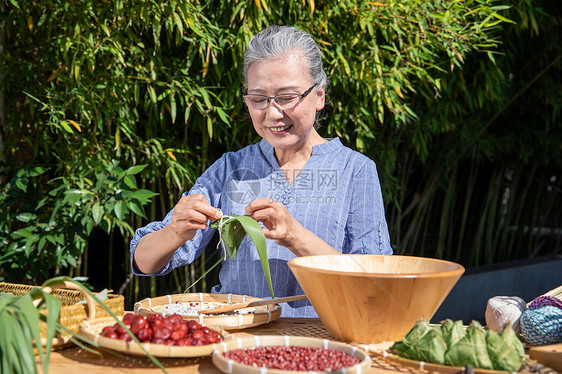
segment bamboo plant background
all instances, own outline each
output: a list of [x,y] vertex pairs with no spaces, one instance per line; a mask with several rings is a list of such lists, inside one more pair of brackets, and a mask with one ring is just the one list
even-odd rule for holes
[[[219,257],[213,243],[199,260],[164,277],[141,278],[130,276],[128,245],[135,228],[162,217],[211,163],[226,151],[235,150],[258,140],[240,98],[243,50],[253,34],[269,24],[291,24],[310,32],[321,45],[331,82],[320,134],[326,137],[339,136],[343,142],[377,161],[395,253],[445,258],[471,266],[560,253],[561,226],[561,125],[560,121],[562,50],[559,29],[562,13],[559,2],[524,0],[447,2],[410,0],[401,2],[222,0],[199,2],[172,0],[164,2],[101,1],[52,1],[41,4],[28,0],[1,3],[2,24],[0,86],[0,280],[33,283],[61,274],[88,276],[93,285],[104,272],[103,285],[126,292],[127,301],[182,291]],[[195,287],[208,292],[214,281],[212,276]],[[101,247],[92,237],[109,237]],[[103,253],[102,263],[92,260],[97,253]]]

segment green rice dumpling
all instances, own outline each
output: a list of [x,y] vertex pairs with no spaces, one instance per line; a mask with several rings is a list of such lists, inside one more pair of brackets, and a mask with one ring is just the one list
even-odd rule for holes
[[488,353],[486,338],[486,333],[484,329],[478,321],[472,321],[468,327],[465,336],[460,339],[456,344],[449,348],[445,356],[445,363],[454,366],[471,366],[475,368],[489,369],[493,369],[493,365]]
[[512,328],[511,323],[509,322],[498,335],[494,330],[488,329],[486,332],[486,338],[489,356],[493,364],[493,368],[497,370],[516,371],[520,370],[524,362],[524,349],[523,345]]
[[461,320],[454,321],[450,319],[445,319],[447,320],[442,321],[440,325],[443,337],[447,345],[447,347],[451,347],[457,343],[465,334],[465,329]]
[[419,320],[414,327],[405,337],[402,341],[394,343],[393,351],[402,357],[408,358],[420,361],[438,363],[443,364],[447,346],[443,337],[440,329],[432,328],[428,322],[424,320]]

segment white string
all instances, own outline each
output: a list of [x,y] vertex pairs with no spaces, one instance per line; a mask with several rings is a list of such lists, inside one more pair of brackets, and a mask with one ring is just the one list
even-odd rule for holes
[[219,240],[216,249],[219,249],[219,247],[222,243],[222,248],[224,252],[224,259],[222,260],[226,260],[227,254],[226,246],[222,238],[222,233],[223,225],[231,219],[231,217],[229,216],[224,216],[226,215],[222,214],[222,211],[219,207],[220,214],[221,212],[221,217],[218,224]]

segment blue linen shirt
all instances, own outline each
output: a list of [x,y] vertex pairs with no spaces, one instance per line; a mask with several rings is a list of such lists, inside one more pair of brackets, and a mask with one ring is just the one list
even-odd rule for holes
[[[290,171],[280,169],[271,145],[264,140],[235,152],[226,153],[206,170],[197,180],[189,192],[182,195],[201,193],[213,207],[220,208],[225,215],[236,214],[245,214],[244,209],[251,201],[264,197],[282,202],[296,220],[335,249],[345,254],[392,254],[379,181],[375,163],[367,157],[344,146],[337,137],[327,142],[313,147],[311,157],[289,186],[284,174]],[[242,242],[234,259],[227,258],[223,263],[219,275],[219,283],[210,292],[246,295],[270,299],[270,293],[255,246],[247,235]],[[288,248],[280,246],[273,240],[267,239],[267,249],[275,297],[298,295],[304,293],[286,263],[295,256]],[[176,250],[170,262],[158,272],[153,274],[142,274],[132,265],[135,275],[164,275],[176,268],[193,262],[203,251],[213,236],[215,229],[198,230],[194,237]],[[318,317],[308,300],[282,304],[282,317]],[[161,229],[171,222],[173,209],[160,221],[153,222],[137,230],[130,244],[131,262],[137,244],[144,235]]]

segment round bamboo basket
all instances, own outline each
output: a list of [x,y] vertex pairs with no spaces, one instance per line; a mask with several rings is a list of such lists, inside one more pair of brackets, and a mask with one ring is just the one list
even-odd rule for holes
[[[256,326],[267,323],[279,318],[281,314],[281,308],[279,304],[256,307],[251,308],[252,313],[248,314],[238,314],[234,313],[215,315],[206,315],[200,314],[195,316],[187,315],[181,315],[185,320],[195,320],[199,323],[209,326],[214,326],[229,330],[243,329]],[[167,306],[174,303],[191,302],[213,302],[227,305],[229,304],[243,303],[262,300],[264,299],[243,295],[203,293],[187,293],[183,294],[178,294],[162,296],[154,298],[146,298],[134,304],[134,313],[146,316],[152,314],[161,314],[163,309]]]
[[[81,322],[79,334],[83,337],[101,347],[128,354],[145,356],[147,352],[156,357],[167,357],[172,358],[209,356],[218,344],[211,344],[200,346],[172,346],[150,343],[137,343],[134,341],[127,342],[122,340],[105,337],[100,334],[104,327],[113,325],[116,321],[111,317],[105,317]],[[228,334],[216,327],[208,326],[209,329],[219,332],[223,339],[228,339]]]
[[242,364],[226,358],[223,353],[235,349],[253,348],[260,346],[292,346],[315,347],[327,349],[332,349],[344,352],[359,359],[359,363],[341,370],[347,374],[361,373],[365,372],[371,366],[371,360],[369,355],[357,347],[327,339],[284,335],[257,335],[252,337],[236,338],[218,344],[212,355],[212,360],[216,367],[224,373],[255,374],[288,374],[295,373],[295,371],[291,371],[258,367]]
[[[421,373],[439,373],[448,374],[469,373],[469,371],[475,374],[505,374],[506,371],[475,368],[471,368],[433,363],[426,362],[403,358],[393,353],[391,348],[394,342],[387,342],[383,343],[366,345],[357,345],[367,352],[380,357],[389,362],[402,366],[408,367],[417,370]],[[526,355],[525,366],[516,373],[524,374],[537,373],[554,374],[555,371],[529,358],[529,355]]]
[[330,334],[339,340],[368,344],[400,340],[415,324],[418,319],[423,318],[429,321],[463,273],[464,269],[461,265],[446,261],[421,257],[388,255],[320,255],[294,258],[289,261],[289,266]]

